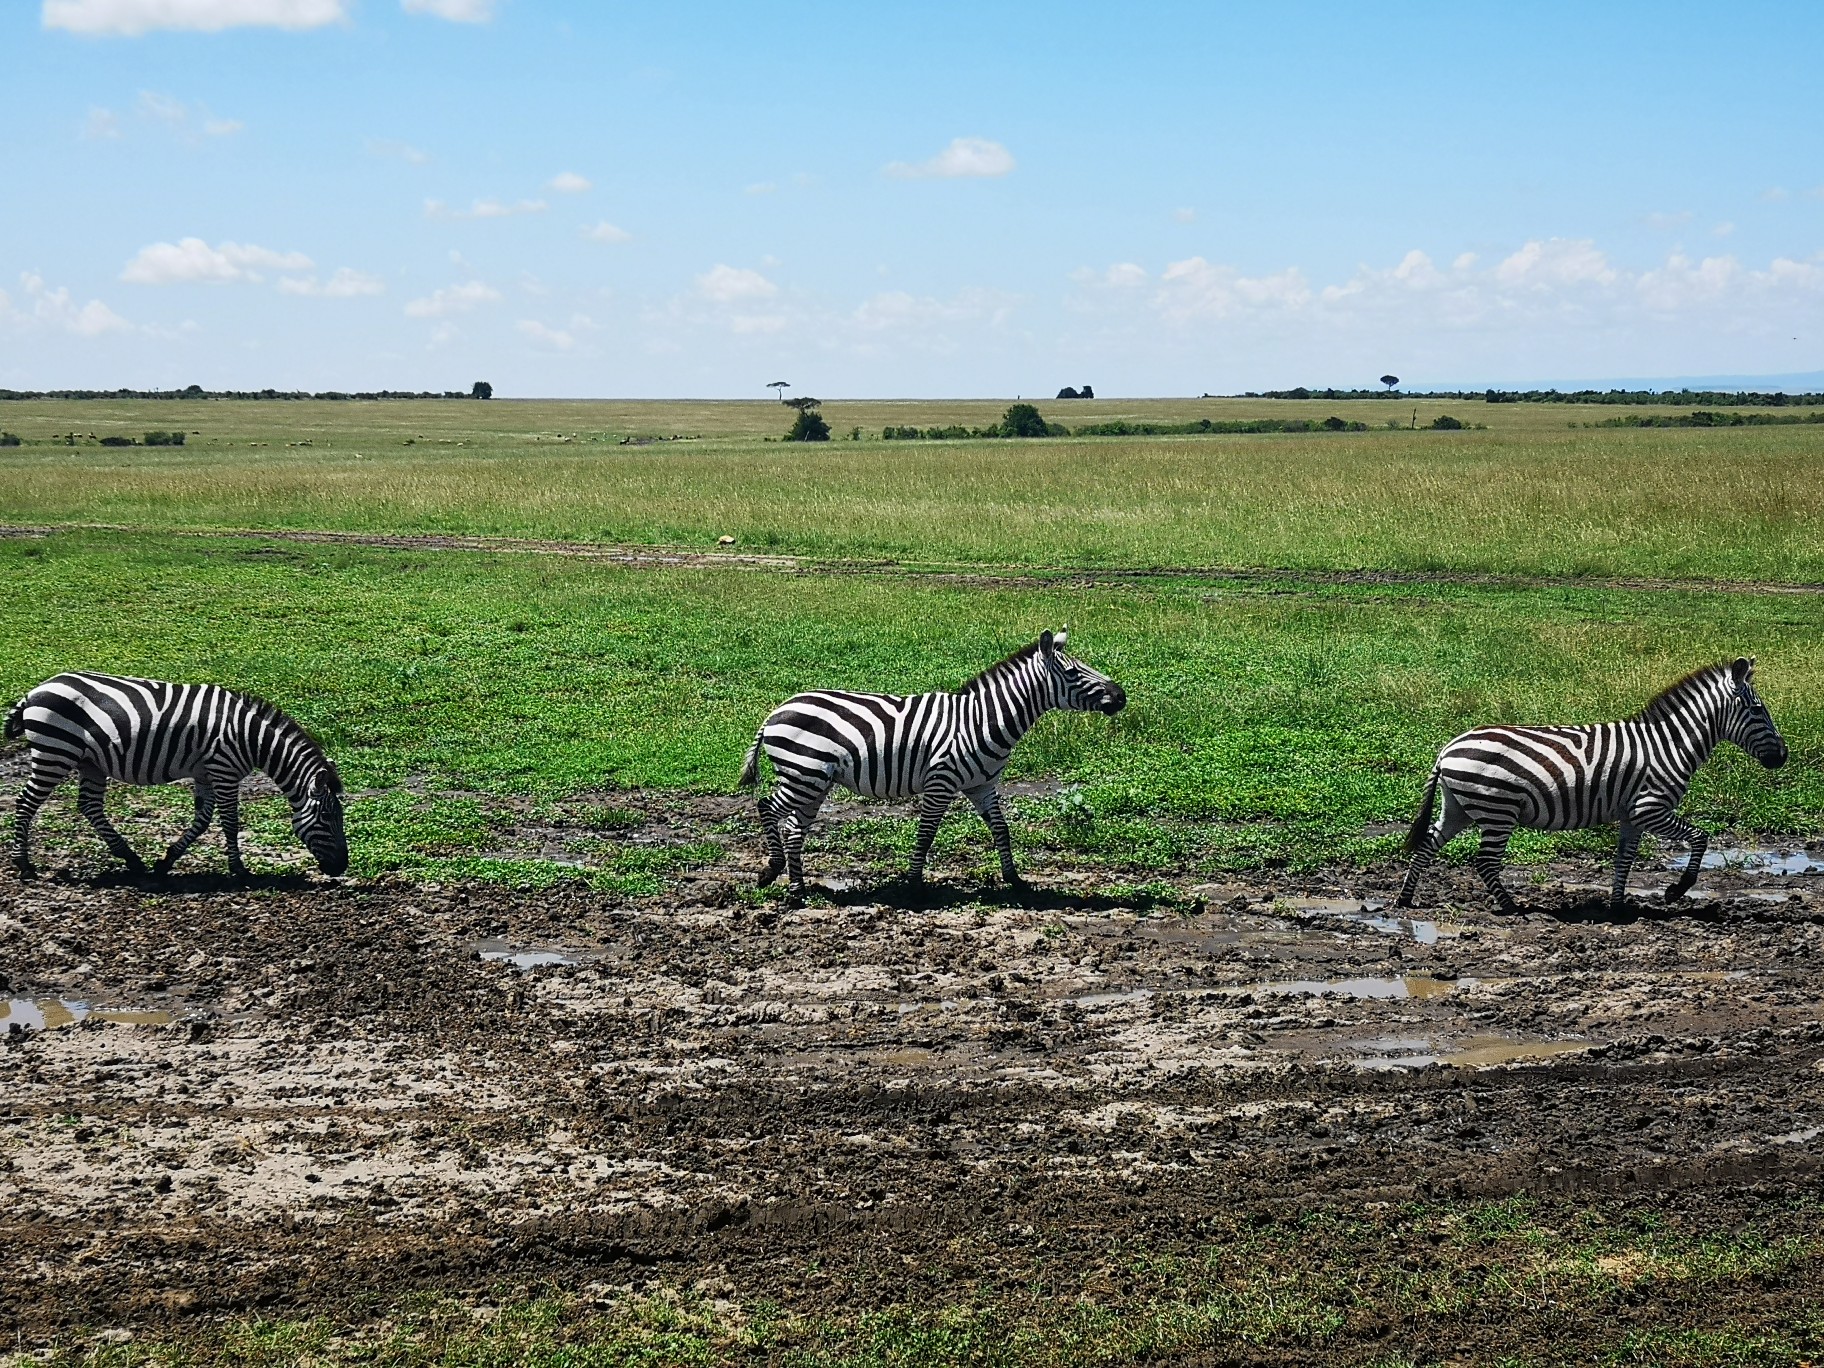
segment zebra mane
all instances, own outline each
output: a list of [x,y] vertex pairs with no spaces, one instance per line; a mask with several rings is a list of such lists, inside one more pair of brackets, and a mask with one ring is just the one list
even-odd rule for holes
[[1663,689],[1646,703],[1632,720],[1650,722],[1663,720],[1674,715],[1678,704],[1701,683],[1707,683],[1720,674],[1727,674],[1730,668],[1729,662],[1718,662],[1695,669]]
[[237,699],[248,706],[259,719],[300,738],[307,761],[314,762],[317,768],[329,776],[333,793],[340,795],[343,791],[342,782],[337,768],[314,738],[298,721],[283,710],[260,696],[238,691],[231,691]]
[[1023,647],[980,672],[960,686],[955,692],[960,695],[967,695],[977,692],[990,682],[1013,670],[1040,653],[1042,648],[1041,643],[1035,642]]

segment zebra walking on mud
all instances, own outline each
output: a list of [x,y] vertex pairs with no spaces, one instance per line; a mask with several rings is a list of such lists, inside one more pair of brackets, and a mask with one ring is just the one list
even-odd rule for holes
[[15,864],[23,878],[35,875],[28,851],[33,820],[48,795],[74,771],[79,776],[78,807],[113,854],[137,874],[146,867],[105,816],[104,794],[109,779],[142,786],[194,779],[195,819],[155,866],[158,873],[167,873],[207,829],[218,808],[232,874],[246,875],[239,849],[239,784],[254,770],[266,771],[292,804],[293,828],[326,874],[341,875],[349,863],[343,825],[342,784],[334,765],[298,723],[268,702],[214,685],[190,685],[89,673],[64,673],[42,683],[14,706],[3,727],[6,739],[25,739],[31,748],[31,774],[15,808]]
[[832,788],[838,785],[869,797],[919,799],[919,825],[908,877],[919,883],[941,820],[959,795],[967,798],[991,829],[1006,884],[1021,884],[998,791],[999,777],[1016,743],[1048,709],[1117,714],[1127,701],[1121,686],[1064,652],[1068,629],[1041,638],[974,677],[955,691],[905,696],[829,691],[803,693],[785,702],[766,719],[747,755],[739,784],[751,788],[758,782],[761,751],[771,759],[777,782],[758,802],[769,858],[758,885],[765,888],[785,871],[792,896],[803,892],[802,852],[806,831]]
[[1412,861],[1397,906],[1411,907],[1423,873],[1446,842],[1471,825],[1482,830],[1474,865],[1503,913],[1520,910],[1498,878],[1506,846],[1514,829],[1571,830],[1617,822],[1621,829],[1610,905],[1619,911],[1643,833],[1690,846],[1688,866],[1664,894],[1668,903],[1683,897],[1695,882],[1708,844],[1708,835],[1676,812],[1694,774],[1721,741],[1732,741],[1770,770],[1788,759],[1788,749],[1752,683],[1753,661],[1745,658],[1700,668],[1663,690],[1632,719],[1587,726],[1483,727],[1458,736],[1441,751],[1406,842]]

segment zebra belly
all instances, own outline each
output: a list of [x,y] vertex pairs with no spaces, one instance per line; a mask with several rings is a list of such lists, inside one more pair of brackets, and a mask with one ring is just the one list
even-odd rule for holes
[[1490,728],[1468,733],[1452,742],[1439,757],[1439,770],[1450,795],[1477,826],[1508,825],[1540,830],[1582,829],[1618,821],[1628,813],[1635,795],[1613,738],[1597,728]]
[[145,736],[119,726],[101,710],[82,706],[72,709],[71,700],[60,696],[42,703],[29,701],[24,711],[25,737],[35,755],[80,771],[101,774],[110,779],[138,786],[154,786],[192,779],[202,772],[205,756],[186,728],[170,728],[167,735]]
[[917,744],[917,729],[907,727],[908,713],[917,715],[919,698],[833,694],[800,695],[777,710],[763,727],[763,745],[778,775],[798,788],[822,788],[838,785],[865,796],[904,799],[921,792],[929,769],[929,747]]

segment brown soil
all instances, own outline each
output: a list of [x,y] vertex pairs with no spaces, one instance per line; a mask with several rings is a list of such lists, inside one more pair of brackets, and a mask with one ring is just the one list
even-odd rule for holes
[[[570,540],[477,535],[372,533],[306,529],[222,529],[161,531],[171,536],[228,538],[395,549],[550,555],[597,560],[632,569],[741,569],[820,576],[889,576],[993,588],[1070,584],[1103,585],[1179,580],[1257,584],[1297,583],[1372,586],[1441,585],[1535,588],[1580,588],[1809,596],[1824,594],[1824,584],[1605,576],[1549,576],[1485,572],[1201,566],[1063,566],[924,563],[889,559],[863,559]],[[142,530],[114,524],[0,525],[0,538],[36,538],[74,530],[123,531]]]
[[[1112,1237],[1189,1253],[1211,1219],[1521,1192],[1587,1199],[1646,1194],[1662,1208],[1749,1216],[1770,1197],[1812,1191],[1824,1146],[1824,1028],[1817,1022],[1824,895],[1809,878],[1706,873],[1694,902],[1668,913],[1643,870],[1627,918],[1606,915],[1597,864],[1549,870],[1525,918],[1494,917],[1467,876],[1446,874],[1417,923],[1362,908],[1391,899],[1397,873],[1179,886],[1179,910],[1160,910],[1068,865],[1030,870],[1040,892],[1005,897],[950,871],[919,898],[820,852],[832,892],[797,912],[753,905],[732,869],[691,877],[666,899],[286,877],[122,881],[53,848],[45,882],[0,887],[0,1156],[0,1326],[32,1338],[83,1324],[163,1329],[204,1312],[352,1312],[410,1290],[712,1282],[729,1296],[803,1311],[852,1309],[909,1296],[910,1268],[1011,1286],[1097,1258]],[[60,1001],[151,1014],[152,1025],[94,1016],[58,1030]],[[577,962],[520,968],[477,951],[558,951]]]

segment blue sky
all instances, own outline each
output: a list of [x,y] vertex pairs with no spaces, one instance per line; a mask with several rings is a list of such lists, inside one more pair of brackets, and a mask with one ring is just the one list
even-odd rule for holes
[[0,217],[0,387],[462,388],[485,377],[504,395],[759,396],[774,378],[823,396],[1030,395],[1089,381],[1105,394],[1192,394],[1302,384],[1510,384],[1595,377],[1791,373],[1824,368],[1824,143],[1815,55],[1824,48],[1824,7],[1762,4],[765,4],[556,3],[552,0],[17,0],[0,7],[6,210]]

